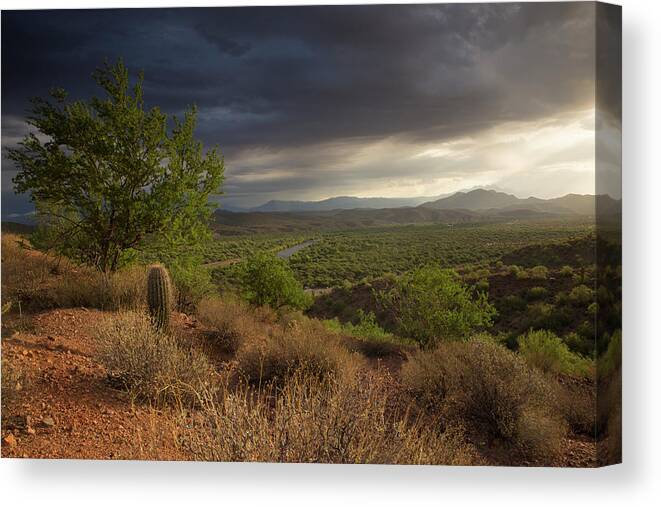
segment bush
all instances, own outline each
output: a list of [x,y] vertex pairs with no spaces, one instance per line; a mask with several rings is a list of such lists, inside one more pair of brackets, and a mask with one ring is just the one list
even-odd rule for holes
[[100,361],[106,367],[110,374],[118,378],[134,399],[143,399],[157,404],[174,403],[181,405],[191,405],[197,402],[201,393],[212,388],[213,369],[206,356],[195,349],[180,343],[173,334],[156,332],[147,314],[132,312],[122,312],[103,321],[97,331]]
[[398,278],[391,289],[379,292],[379,298],[384,306],[392,311],[396,319],[398,334],[418,342],[424,347],[430,347],[442,340],[456,340],[465,338],[477,328],[490,326],[497,310],[488,302],[486,294],[479,292],[475,295],[459,281],[454,271],[429,266],[417,269]]
[[528,292],[528,299],[533,300],[537,300],[542,299],[546,297],[548,293],[547,289],[543,287],[535,286],[537,287],[532,287]]
[[268,253],[258,253],[247,259],[243,264],[240,275],[246,298],[249,302],[259,305],[268,305],[273,308],[278,309],[286,306],[291,308],[304,309],[308,308],[312,302],[311,296],[305,293],[301,284],[296,279],[293,272],[286,261]]
[[85,307],[111,310],[124,309],[139,309],[145,305],[146,272],[144,266],[134,266],[123,269],[107,276],[92,268],[75,265],[66,258],[56,258],[30,248],[20,237],[9,234],[2,234],[2,288],[3,300],[13,302],[15,307],[36,310],[51,308]]
[[527,306],[525,300],[519,296],[515,295],[507,295],[499,302],[499,306],[502,312],[520,311],[524,310]]
[[332,377],[339,378],[353,373],[357,364],[357,358],[338,344],[334,335],[325,329],[322,323],[306,318],[300,320],[291,320],[288,326],[274,326],[269,333],[259,339],[245,342],[239,349],[237,355],[238,371],[247,382],[253,384],[267,384],[282,385],[290,377],[300,371],[321,379]]
[[323,321],[324,325],[332,331],[345,334],[356,337],[369,339],[379,341],[396,341],[395,337],[380,327],[373,312],[365,313],[362,309],[358,309],[357,316],[357,321],[355,324],[351,322],[345,323],[341,323],[337,318]]
[[525,268],[520,267],[516,265],[513,265],[509,267],[509,274],[513,276],[518,280],[525,279],[529,278],[529,275]]
[[464,425],[483,437],[504,439],[518,446],[531,455],[542,457],[556,455],[564,428],[562,424],[553,414],[553,392],[543,377],[531,369],[517,355],[491,340],[480,338],[475,338],[463,343],[444,343],[434,350],[420,352],[402,367],[402,384],[425,409],[447,421]]
[[547,373],[562,373],[587,377],[591,376],[593,369],[592,361],[571,352],[564,342],[552,332],[545,330],[529,331],[518,339],[518,352],[525,359],[527,363]]
[[213,400],[203,413],[202,422],[192,427],[186,420],[181,423],[182,434],[180,439],[195,460],[315,463],[433,464],[462,465],[479,464],[474,448],[468,444],[461,427],[449,427],[442,431],[410,418],[400,410],[392,410],[397,394],[387,377],[377,374],[367,374],[366,378],[349,383],[332,380],[324,381],[301,372],[291,377],[277,392],[241,389]]
[[599,376],[604,377],[610,375],[619,368],[621,367],[622,361],[622,335],[621,330],[617,330],[612,335],[608,343],[608,346],[605,352],[599,357],[598,362]]
[[585,285],[579,285],[574,287],[569,294],[569,298],[570,302],[576,305],[586,305],[594,301],[594,291]]
[[574,274],[574,270],[571,266],[567,265],[564,265],[560,270],[559,274],[563,277],[571,278]]
[[[178,309],[185,311],[192,309],[205,297],[209,296],[214,292],[215,288],[211,280],[211,273],[209,269],[195,262],[185,262],[176,260],[167,264],[168,269],[175,289],[176,303]],[[188,258],[184,257],[184,261]]]
[[529,273],[530,277],[530,278],[537,279],[547,279],[548,275],[548,268],[544,266],[539,265],[530,269]]
[[569,383],[565,384],[558,383],[556,391],[556,398],[558,401],[558,409],[567,423],[574,433],[588,435],[594,439],[596,435],[596,412],[597,408],[596,399],[596,390],[593,385],[577,385]]
[[197,310],[197,316],[201,322],[215,330],[217,342],[226,352],[235,353],[243,343],[254,341],[268,333],[264,321],[270,320],[264,315],[260,315],[246,303],[227,295],[222,298],[203,299],[199,304]]

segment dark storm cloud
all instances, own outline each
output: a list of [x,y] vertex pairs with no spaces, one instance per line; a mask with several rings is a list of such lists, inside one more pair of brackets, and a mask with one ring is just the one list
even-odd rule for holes
[[[3,145],[15,138],[16,121],[24,116],[30,96],[45,94],[53,86],[63,86],[75,97],[87,97],[97,92],[89,75],[102,60],[122,57],[130,69],[144,69],[146,100],[175,115],[194,102],[199,108],[199,133],[207,145],[219,143],[230,161],[249,149],[283,150],[343,141],[366,142],[395,136],[413,143],[469,135],[506,121],[531,120],[589,104],[593,97],[594,4],[587,3],[537,3],[533,4],[477,4],[170,9],[2,12]],[[311,179],[302,168],[290,183],[295,188]]]

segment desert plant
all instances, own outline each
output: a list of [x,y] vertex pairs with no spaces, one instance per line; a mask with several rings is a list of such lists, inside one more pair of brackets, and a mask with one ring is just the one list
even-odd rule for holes
[[422,420],[409,417],[405,411],[391,409],[398,393],[386,375],[373,373],[352,382],[343,382],[332,379],[321,380],[304,372],[300,372],[293,376],[277,391],[268,388],[257,391],[246,386],[210,400],[196,425],[185,418],[179,425],[181,445],[197,460],[234,461],[426,464],[466,465],[480,463],[474,448],[468,442],[461,427],[449,426],[443,430],[429,425]]
[[[402,367],[402,384],[427,411],[445,420],[464,425],[482,438],[499,438],[521,447],[524,451],[536,456],[551,455],[558,450],[559,437],[563,430],[562,422],[554,414],[553,392],[544,377],[532,369],[515,353],[498,344],[494,340],[481,337],[476,337],[465,342],[441,343],[437,349],[420,352]],[[539,437],[532,438],[536,427]]]
[[312,297],[305,293],[301,284],[295,277],[293,272],[286,261],[268,253],[258,253],[250,257],[242,263],[240,276],[244,290],[245,297],[250,302],[257,305],[268,305],[275,309],[286,307],[297,309],[307,309],[312,302]]
[[585,285],[581,284],[573,288],[569,294],[569,299],[573,304],[578,305],[586,305],[594,301],[594,291]]
[[266,324],[272,323],[270,316],[258,308],[252,308],[245,302],[228,294],[221,297],[203,299],[197,306],[197,315],[202,323],[212,328],[216,334],[217,343],[227,352],[234,353],[246,342],[255,341],[268,333],[269,329]]
[[196,349],[183,345],[173,334],[156,331],[150,318],[145,314],[126,311],[105,319],[98,328],[96,334],[100,361],[114,377],[118,379],[134,399],[146,400],[156,404],[173,403],[180,405],[191,405],[198,402],[200,393],[213,389],[213,369],[205,355]]
[[562,373],[579,376],[590,377],[594,370],[592,361],[570,351],[566,343],[551,331],[545,330],[533,330],[518,338],[518,351],[528,364],[548,373]]
[[172,293],[172,286],[169,275],[165,267],[158,265],[153,265],[148,268],[147,287],[147,299],[149,312],[153,323],[158,330],[163,331],[168,329],[171,314],[171,310],[173,298]]
[[413,340],[428,348],[443,340],[456,340],[465,338],[477,328],[490,326],[496,310],[488,301],[486,294],[479,292],[475,294],[461,283],[454,271],[441,269],[433,266],[428,266],[417,269],[398,278],[392,288],[379,292],[378,297],[384,306],[394,313],[397,324],[397,331],[399,335]]
[[536,286],[529,289],[527,295],[528,299],[532,300],[536,300],[545,298],[547,296],[548,292],[546,288],[538,286]]
[[540,265],[530,268],[529,272],[530,278],[537,279],[546,279],[548,276],[548,268],[544,266]]
[[266,384],[281,385],[294,374],[301,370],[320,379],[332,377],[338,378],[352,375],[357,368],[358,356],[350,353],[338,343],[337,336],[326,330],[322,323],[311,319],[291,320],[288,326],[273,326],[269,333],[256,340],[247,341],[239,348],[236,358],[240,375],[251,384]]

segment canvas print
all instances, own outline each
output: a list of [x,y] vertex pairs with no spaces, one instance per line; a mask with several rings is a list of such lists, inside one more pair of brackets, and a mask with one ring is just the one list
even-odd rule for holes
[[621,7],[593,2],[530,3],[2,11],[2,458],[297,462],[302,463],[590,467],[619,463],[622,455],[621,347]]

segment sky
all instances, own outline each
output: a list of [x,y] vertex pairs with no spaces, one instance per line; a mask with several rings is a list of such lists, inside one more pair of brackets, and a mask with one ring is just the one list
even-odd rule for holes
[[76,100],[100,94],[90,73],[106,59],[122,58],[132,72],[144,70],[146,103],[179,117],[190,104],[198,105],[198,136],[208,148],[217,144],[225,156],[226,176],[221,203],[237,206],[255,206],[272,199],[318,200],[339,195],[394,197],[432,196],[478,186],[494,186],[517,195],[547,198],[573,193],[595,193],[595,129],[616,146],[600,152],[607,167],[618,167],[621,124],[620,85],[603,78],[595,96],[595,61],[601,62],[606,77],[618,44],[600,44],[601,54],[595,57],[596,33],[604,41],[618,41],[620,24],[609,16],[596,16],[594,3],[477,4],[37,11],[2,11],[2,217],[31,210],[26,197],[13,195],[11,180],[16,171],[3,149],[16,144],[27,132],[25,121],[31,96],[45,96],[52,87],[62,87]]

